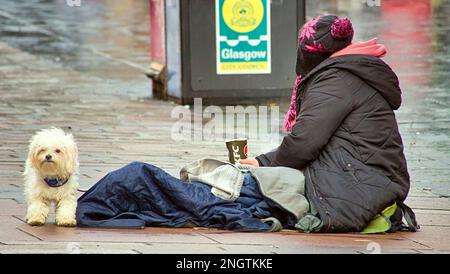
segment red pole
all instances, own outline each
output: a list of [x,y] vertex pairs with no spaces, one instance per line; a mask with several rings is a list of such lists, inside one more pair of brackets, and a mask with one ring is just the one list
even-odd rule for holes
[[150,55],[151,61],[149,69],[146,75],[152,79],[152,93],[155,98],[166,99],[167,97],[167,77],[166,58],[165,35],[165,0],[150,0]]
[[165,41],[165,12],[164,8],[165,4],[165,0],[150,0],[150,54],[152,61],[160,64],[164,66],[166,62]]

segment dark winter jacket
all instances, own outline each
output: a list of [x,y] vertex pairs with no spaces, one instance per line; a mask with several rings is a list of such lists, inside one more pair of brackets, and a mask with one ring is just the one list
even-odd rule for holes
[[345,55],[326,59],[304,77],[297,95],[297,110],[298,116],[290,134],[284,138],[280,146],[274,151],[258,156],[257,159],[262,166],[286,166],[302,170],[306,178],[306,194],[311,203],[318,211],[323,222],[322,231],[332,232],[361,231],[375,215],[396,201],[404,201],[409,191],[410,183],[402,142],[394,112],[401,105],[401,94],[398,78],[388,65],[377,57],[362,55]]

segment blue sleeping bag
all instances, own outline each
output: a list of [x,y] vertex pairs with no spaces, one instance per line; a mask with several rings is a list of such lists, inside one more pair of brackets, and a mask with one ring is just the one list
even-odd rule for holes
[[78,199],[78,203],[76,215],[78,226],[117,228],[142,228],[146,226],[171,227],[187,227],[198,226],[243,231],[269,231],[272,227],[272,223],[260,221],[265,218],[274,217],[280,221],[284,228],[293,228],[296,222],[296,217],[262,195],[257,182],[250,174],[246,174],[239,198],[234,201],[225,200],[212,195],[210,186],[199,182],[187,183],[172,176],[156,166],[139,162],[133,162],[120,169],[109,173]]

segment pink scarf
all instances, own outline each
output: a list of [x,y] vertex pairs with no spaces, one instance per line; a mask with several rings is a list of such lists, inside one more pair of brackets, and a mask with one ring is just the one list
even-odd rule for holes
[[[371,40],[357,43],[353,43],[343,49],[336,52],[331,55],[330,58],[344,55],[353,54],[369,55],[372,56],[381,57],[386,54],[386,47],[382,44],[377,44],[377,38],[372,38]],[[288,111],[285,116],[282,127],[284,131],[290,132],[292,128],[295,123],[297,115],[296,110],[296,99],[299,86],[301,82],[301,76],[297,76],[294,86],[291,98],[290,106]]]

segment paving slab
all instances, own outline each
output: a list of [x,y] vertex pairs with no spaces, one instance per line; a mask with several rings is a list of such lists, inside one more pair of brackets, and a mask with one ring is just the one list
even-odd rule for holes
[[449,211],[450,209],[450,198],[420,197],[410,197],[404,202],[407,204],[417,209],[423,209],[436,210]]
[[11,241],[32,241],[41,240],[40,238],[29,233],[25,231],[20,228],[24,223],[20,220],[13,216],[0,216],[0,222],[1,226],[0,233],[0,243]]
[[12,199],[0,199],[0,216],[25,216],[26,212],[26,206],[23,204],[21,204],[16,201]]
[[442,210],[431,210],[415,209],[415,212],[418,223],[423,227],[426,226],[437,226],[450,227],[450,211]]
[[239,244],[241,238],[246,237],[245,242],[249,244],[255,244],[274,245],[280,248],[285,248],[296,249],[300,252],[307,252],[309,249],[334,247],[351,248],[358,250],[366,248],[369,244],[374,243],[378,244],[383,249],[431,249],[431,247],[423,245],[417,242],[399,236],[395,234],[378,235],[344,234],[307,234],[296,232],[291,233],[253,233],[244,235],[239,233],[207,233],[205,236],[222,244]]
[[427,246],[437,251],[441,251],[448,252],[450,251],[449,240],[450,231],[450,227],[446,226],[434,226],[432,227],[423,227],[419,233],[411,233],[403,232],[399,233],[400,236],[406,239],[413,241],[422,245]]
[[19,229],[44,241],[55,242],[65,242],[69,241],[74,242],[111,242],[162,243],[188,243],[193,244],[214,243],[214,241],[190,229],[158,228],[130,229],[106,229],[84,228],[72,228],[58,227],[51,223],[41,227],[32,227],[26,224],[20,225]]
[[138,254],[140,249],[145,248],[146,244],[132,243],[93,243],[63,242],[25,242],[27,243],[19,242],[8,242],[4,245],[0,245],[0,254],[77,254]]
[[237,245],[209,244],[196,244],[198,245],[186,244],[148,243],[144,247],[140,246],[137,250],[140,252],[145,253],[158,254],[162,253],[167,254],[196,254],[200,253],[205,254],[276,254],[279,249],[271,245]]

